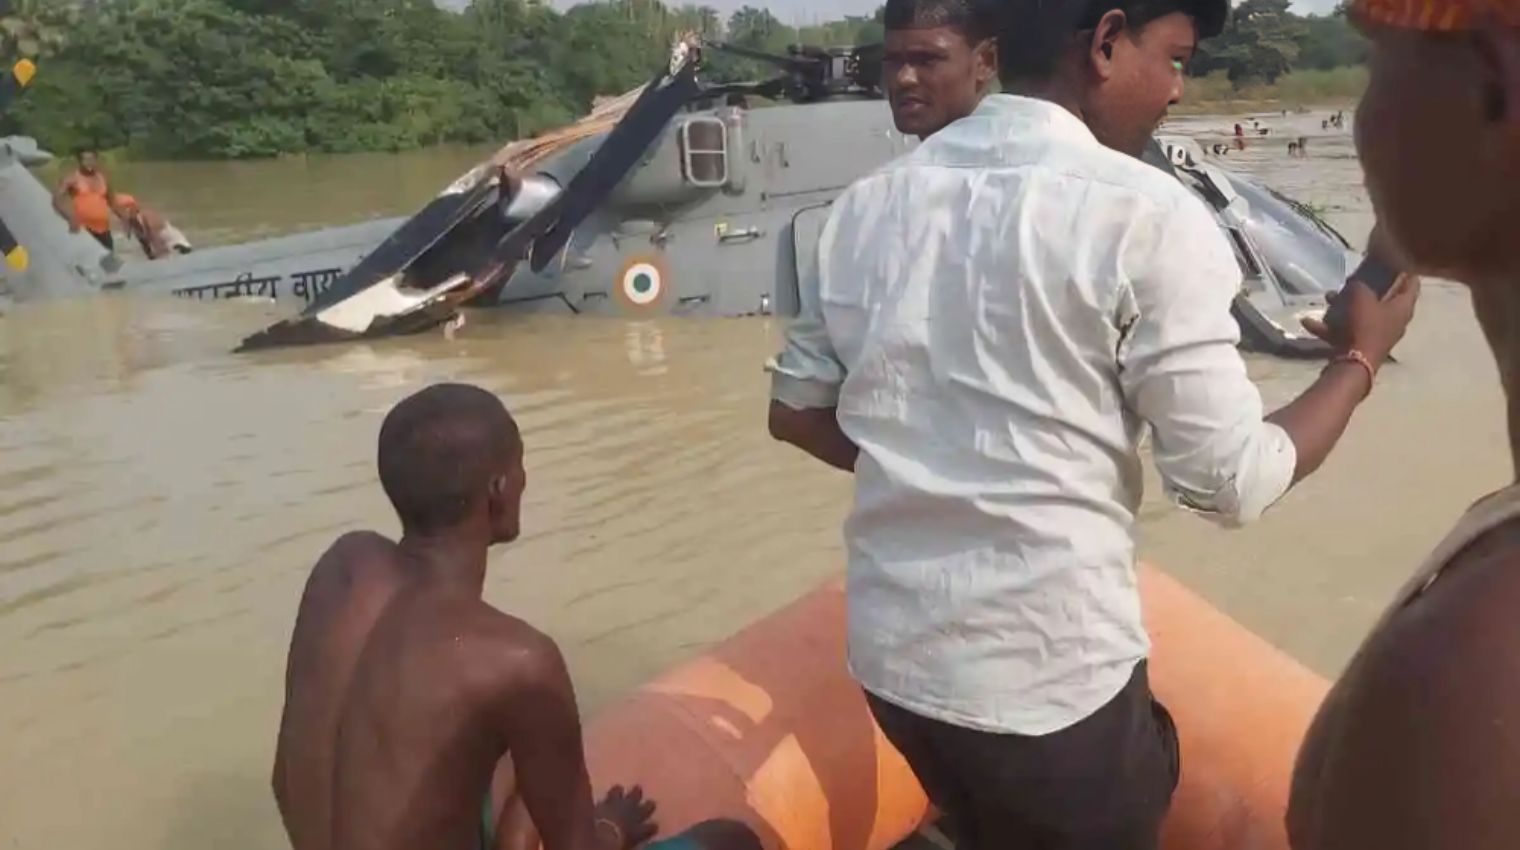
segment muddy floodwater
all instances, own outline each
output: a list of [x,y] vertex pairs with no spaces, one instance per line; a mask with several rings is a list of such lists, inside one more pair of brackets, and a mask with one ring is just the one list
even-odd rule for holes
[[[233,356],[229,347],[276,316],[271,306],[104,296],[16,308],[0,324],[0,850],[278,848],[285,844],[268,786],[286,646],[306,570],[332,537],[350,529],[396,530],[373,471],[374,439],[383,413],[400,398],[432,380],[472,381],[503,395],[524,426],[529,476],[523,541],[493,554],[487,600],[544,627],[565,647],[587,713],[800,594],[841,568],[840,524],[849,494],[848,480],[770,441],[763,427],[768,385],[761,365],[775,347],[781,324],[766,319],[637,321],[473,315],[452,341],[438,334],[373,344]],[[1153,479],[1141,522],[1146,556],[1321,673],[1335,674],[1392,591],[1472,500],[1505,483],[1509,469],[1497,381],[1460,288],[1430,285],[1407,342],[1328,465],[1255,527],[1225,532],[1161,502]],[[477,158],[477,151],[442,151],[383,157],[118,169],[129,190],[162,208],[204,244],[408,211]],[[1221,160],[1317,207],[1359,243],[1371,223],[1347,132],[1322,132],[1320,115],[1255,117],[1274,131]],[[1286,400],[1312,380],[1318,365],[1251,357],[1251,371],[1272,403]],[[1179,120],[1171,130],[1222,142],[1239,116]],[[1288,159],[1286,143],[1308,135],[1308,159]]]

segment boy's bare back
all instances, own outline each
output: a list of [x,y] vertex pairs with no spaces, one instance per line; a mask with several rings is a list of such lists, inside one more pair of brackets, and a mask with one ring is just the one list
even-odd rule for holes
[[[285,707],[278,742],[272,786],[294,850],[413,850],[417,847],[514,850],[542,845],[547,850],[628,850],[654,836],[653,805],[637,789],[613,788],[599,804],[594,803],[584,758],[579,715],[568,671],[554,642],[530,626],[483,603],[488,547],[518,539],[525,475],[518,427],[496,397],[476,387],[443,383],[423,390],[397,404],[381,427],[378,461],[381,482],[404,527],[399,543],[370,532],[344,535],[316,563],[301,600],[288,661]],[[682,836],[682,847],[757,850],[755,834],[741,823],[702,823]]]
[[277,751],[275,789],[295,850],[478,846],[483,808],[496,764],[509,749],[510,693],[521,684],[528,693],[540,686],[534,679],[558,661],[552,646],[541,634],[479,601],[444,592],[409,578],[405,554],[396,544],[372,533],[342,537],[316,565],[303,598],[289,657],[286,706]]

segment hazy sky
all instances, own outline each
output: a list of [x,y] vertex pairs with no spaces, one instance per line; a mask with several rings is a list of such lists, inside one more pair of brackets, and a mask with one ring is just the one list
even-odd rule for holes
[[[881,4],[881,0],[665,0],[672,5],[682,5],[686,2],[702,5],[710,5],[726,14],[746,4],[769,8],[776,16],[791,24],[810,23],[835,19],[847,14],[870,14]],[[1293,9],[1302,14],[1312,13],[1322,14],[1334,8],[1337,0],[1293,0]],[[458,8],[468,5],[469,0],[437,0],[441,6]],[[574,5],[575,0],[550,0],[558,9]]]

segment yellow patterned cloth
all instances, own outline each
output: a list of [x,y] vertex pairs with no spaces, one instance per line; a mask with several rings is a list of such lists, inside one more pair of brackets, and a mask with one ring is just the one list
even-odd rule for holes
[[1377,25],[1434,32],[1454,32],[1466,30],[1487,23],[1520,28],[1520,0],[1354,0],[1353,15],[1366,23]]

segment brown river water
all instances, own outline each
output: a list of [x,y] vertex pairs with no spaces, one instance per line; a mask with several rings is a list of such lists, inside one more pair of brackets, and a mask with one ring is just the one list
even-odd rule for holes
[[[529,477],[524,540],[493,555],[487,600],[546,628],[565,648],[587,713],[838,572],[849,481],[767,438],[765,358],[774,351],[781,324],[766,319],[635,321],[474,315],[452,341],[436,335],[362,345],[234,356],[228,348],[275,316],[271,306],[104,296],[18,308],[0,319],[0,834],[0,850],[278,848],[285,842],[267,785],[289,633],[306,571],[331,539],[349,529],[396,530],[372,468],[380,417],[397,400],[432,380],[469,380],[503,395],[524,426]],[[1224,532],[1151,497],[1142,513],[1143,554],[1324,675],[1335,674],[1397,584],[1474,498],[1505,483],[1509,471],[1497,379],[1460,288],[1431,284],[1406,344],[1332,460],[1255,527]],[[409,211],[479,157],[478,149],[231,164],[146,164],[116,168],[117,183],[165,211],[202,245]],[[1347,133],[1321,133],[1318,115],[1262,118],[1283,133],[1312,136],[1309,160],[1288,160],[1280,134],[1224,160],[1315,206],[1359,241],[1371,223]],[[1252,373],[1271,402],[1284,402],[1313,379],[1316,365],[1250,358]],[[1213,139],[1238,117],[1180,120],[1172,129]]]

